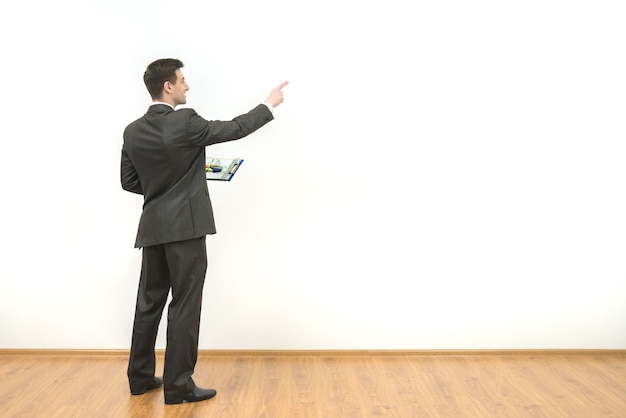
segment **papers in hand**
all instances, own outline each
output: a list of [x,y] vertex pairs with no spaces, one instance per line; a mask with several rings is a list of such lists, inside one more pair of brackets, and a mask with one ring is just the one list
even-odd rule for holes
[[215,180],[230,181],[237,171],[244,160],[240,158],[227,158],[207,157],[205,171],[206,171],[206,180]]

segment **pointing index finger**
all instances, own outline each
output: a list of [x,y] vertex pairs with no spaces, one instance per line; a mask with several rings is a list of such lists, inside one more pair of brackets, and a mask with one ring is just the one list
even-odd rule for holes
[[280,90],[284,87],[289,83],[289,81],[285,81],[279,85],[274,89],[276,90]]

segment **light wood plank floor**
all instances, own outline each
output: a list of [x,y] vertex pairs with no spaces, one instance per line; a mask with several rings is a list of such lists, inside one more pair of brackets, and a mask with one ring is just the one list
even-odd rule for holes
[[[333,352],[307,353],[271,352],[251,353],[241,352],[201,354],[194,377],[198,386],[217,388],[218,396],[210,401],[165,406],[162,389],[137,396],[130,395],[125,376],[127,356],[124,352],[108,353],[50,353],[0,350],[0,417],[88,418],[109,417],[157,418],[161,417],[280,418],[303,417],[345,418],[360,417],[577,417],[585,418],[626,417],[626,351],[602,352],[569,352],[419,353]],[[162,355],[158,356],[158,369],[162,369]]]

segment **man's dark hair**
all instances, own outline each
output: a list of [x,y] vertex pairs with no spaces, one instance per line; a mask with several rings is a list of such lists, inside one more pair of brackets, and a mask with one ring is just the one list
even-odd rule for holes
[[181,60],[169,58],[157,60],[149,64],[144,74],[144,82],[152,99],[160,99],[162,96],[163,86],[166,81],[175,84],[177,80],[176,70],[183,67],[184,65]]

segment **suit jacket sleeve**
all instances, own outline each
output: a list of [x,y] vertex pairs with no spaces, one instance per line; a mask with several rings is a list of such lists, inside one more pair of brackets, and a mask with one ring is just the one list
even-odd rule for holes
[[141,184],[138,174],[127,153],[124,149],[122,149],[121,164],[121,184],[123,189],[130,192],[139,194],[143,194],[143,190]]
[[252,133],[272,120],[273,120],[273,115],[266,105],[260,104],[247,113],[236,117],[230,121],[209,121],[201,117],[194,111],[190,109],[187,115],[186,122],[188,132],[192,133],[191,141],[199,146],[207,146],[218,143],[240,139]]

